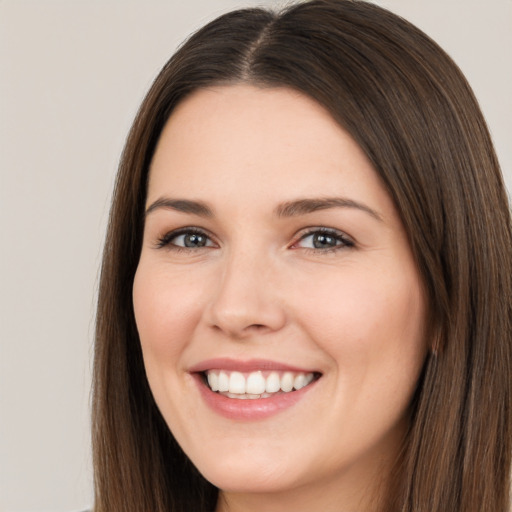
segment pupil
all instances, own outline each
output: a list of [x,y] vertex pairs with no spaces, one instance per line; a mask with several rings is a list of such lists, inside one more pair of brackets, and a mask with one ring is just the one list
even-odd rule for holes
[[203,235],[197,234],[189,234],[184,237],[184,245],[187,247],[201,247],[205,246],[206,242],[205,238]]
[[332,247],[336,245],[336,240],[333,236],[325,234],[317,234],[314,236],[313,243],[315,248],[321,248]]

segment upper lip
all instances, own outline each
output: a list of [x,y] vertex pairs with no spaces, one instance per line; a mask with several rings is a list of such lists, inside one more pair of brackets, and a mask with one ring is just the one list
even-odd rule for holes
[[226,370],[230,371],[249,372],[260,370],[277,371],[287,371],[309,373],[321,373],[314,369],[303,368],[275,361],[262,359],[238,360],[230,358],[215,358],[202,361],[188,369],[190,373],[199,373],[214,369]]

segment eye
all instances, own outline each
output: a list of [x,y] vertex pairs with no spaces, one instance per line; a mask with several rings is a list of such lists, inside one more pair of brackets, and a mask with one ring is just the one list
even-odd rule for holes
[[354,242],[343,233],[337,230],[323,228],[319,228],[310,231],[303,235],[293,247],[305,248],[305,249],[325,251],[341,249],[354,246]]
[[179,230],[168,233],[158,240],[157,247],[159,248],[166,247],[177,250],[182,249],[190,250],[199,249],[206,247],[212,247],[215,245],[209,236],[204,232],[198,229],[192,228],[184,228]]

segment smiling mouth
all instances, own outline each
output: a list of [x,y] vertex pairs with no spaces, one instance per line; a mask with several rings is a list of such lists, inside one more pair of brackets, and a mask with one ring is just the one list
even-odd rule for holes
[[240,399],[251,399],[270,398],[277,395],[285,393],[291,393],[306,387],[321,376],[318,372],[270,371],[256,371],[244,373],[237,371],[221,370],[213,369],[202,372],[203,381],[212,391],[229,398]]

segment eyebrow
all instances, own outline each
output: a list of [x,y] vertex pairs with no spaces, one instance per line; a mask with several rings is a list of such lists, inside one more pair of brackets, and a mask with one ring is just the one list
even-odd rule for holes
[[[362,203],[346,198],[333,197],[331,198],[314,198],[300,199],[283,203],[277,206],[274,212],[277,217],[293,217],[312,213],[316,211],[334,208],[354,208],[362,211],[370,215],[377,220],[382,221],[382,217],[374,210]],[[145,216],[158,209],[169,209],[184,213],[194,214],[203,217],[214,217],[212,209],[205,203],[200,201],[181,199],[173,199],[164,197],[156,200],[146,209]]]
[[345,208],[353,208],[358,209],[370,215],[381,222],[382,218],[376,211],[364,204],[347,198],[333,197],[331,198],[321,198],[301,199],[284,203],[278,206],[275,211],[278,217],[292,217],[306,214],[321,210],[340,207]]
[[213,212],[204,202],[181,199],[159,198],[147,208],[145,214],[146,216],[158,209],[168,209],[178,211],[184,213],[189,213],[204,217],[213,217]]

